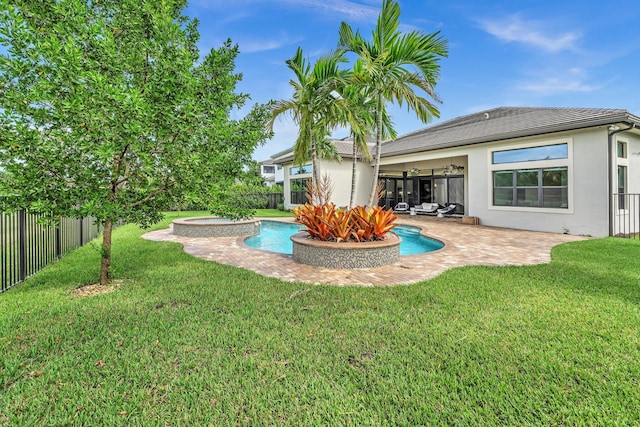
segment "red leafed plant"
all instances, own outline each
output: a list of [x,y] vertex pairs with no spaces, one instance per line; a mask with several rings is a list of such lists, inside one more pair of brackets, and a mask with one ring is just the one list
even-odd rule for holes
[[338,242],[343,241],[347,241],[351,239],[353,234],[354,224],[352,220],[352,211],[342,210],[337,210],[335,214],[331,220],[331,224],[334,238]]
[[293,212],[298,222],[307,227],[307,231],[313,238],[324,241],[329,240],[333,240],[331,221],[335,213],[335,204],[324,203],[326,204],[318,205],[305,204],[293,210]]
[[394,221],[397,217],[392,210],[386,210],[379,206],[371,208],[357,206],[351,210],[337,209],[333,203],[325,203],[321,205],[305,204],[293,210],[297,221],[307,227],[307,231],[311,237],[319,240],[343,242],[350,241],[369,241],[383,239],[386,234],[395,227]]
[[372,209],[370,224],[373,226],[373,234],[375,239],[379,239],[396,226],[392,223],[397,217],[392,210],[386,210],[380,207],[381,206],[377,206]]

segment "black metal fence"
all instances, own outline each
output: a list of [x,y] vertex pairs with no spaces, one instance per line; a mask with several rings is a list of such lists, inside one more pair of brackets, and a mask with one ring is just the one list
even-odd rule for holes
[[636,239],[640,239],[640,194],[622,193],[617,193],[613,195],[613,231],[614,236]]
[[284,202],[284,194],[282,193],[271,193],[267,194],[269,202],[268,203],[268,208],[271,209],[277,209],[279,204],[283,204]]
[[44,226],[38,223],[39,216],[27,214],[23,210],[11,214],[0,213],[0,270],[1,274],[0,293],[21,282],[64,254],[69,251],[85,244],[96,238],[99,232],[99,227],[95,225],[93,218],[73,219],[68,218],[62,219],[59,227]]

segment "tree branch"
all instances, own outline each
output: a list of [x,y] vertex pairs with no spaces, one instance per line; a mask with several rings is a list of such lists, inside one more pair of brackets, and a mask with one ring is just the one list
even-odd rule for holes
[[142,199],[141,199],[136,202],[129,204],[128,207],[130,209],[141,205],[157,196],[172,187],[177,183],[174,182],[169,182],[164,185],[155,191],[149,194]]

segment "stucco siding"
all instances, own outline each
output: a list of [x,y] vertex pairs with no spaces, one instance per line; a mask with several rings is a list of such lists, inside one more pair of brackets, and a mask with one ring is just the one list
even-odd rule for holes
[[[608,235],[608,207],[607,164],[607,136],[606,127],[591,131],[553,134],[540,137],[501,142],[470,147],[469,154],[468,190],[470,195],[469,216],[478,216],[483,225],[581,235],[604,236]],[[568,162],[569,174],[569,204],[567,208],[548,209],[511,207],[493,207],[492,194],[491,152],[505,147],[514,148],[549,144],[557,141],[570,141],[570,150]],[[524,169],[537,167],[537,162],[527,162],[516,165]]]
[[628,182],[629,186],[628,191],[630,193],[640,194],[640,137],[635,135],[625,134],[625,136],[628,140],[629,147],[628,148],[628,165],[629,163]]
[[[318,176],[321,180],[326,173],[333,187],[333,191],[331,201],[339,207],[349,206],[351,188],[352,174],[352,163],[350,159],[345,159],[341,162],[324,160],[318,160]],[[364,205],[367,203],[371,186],[373,171],[372,165],[358,162],[356,172],[356,183],[355,204]],[[289,175],[289,169],[294,164],[286,164],[284,167],[285,175],[284,186],[285,208],[290,209],[298,205],[291,203],[291,193],[290,180],[295,177]],[[295,178],[301,178],[312,177],[309,173],[304,175],[296,175]]]

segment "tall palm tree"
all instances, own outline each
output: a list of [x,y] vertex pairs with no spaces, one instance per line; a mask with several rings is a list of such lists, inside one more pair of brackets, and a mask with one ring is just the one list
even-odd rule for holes
[[[353,84],[348,84],[336,90],[340,96],[335,96],[338,104],[336,109],[339,116],[339,124],[350,128],[350,133],[353,144],[352,157],[352,171],[351,188],[349,208],[353,208],[355,201],[355,196],[357,169],[357,160],[360,155],[365,161],[369,162],[373,160],[370,153],[368,143],[375,132],[376,127],[375,114],[375,99],[366,89]],[[396,134],[393,128],[390,118],[385,112],[383,119],[383,138],[395,138]]]
[[303,164],[311,155],[313,172],[312,176],[314,186],[318,181],[318,174],[317,159],[320,153],[318,142],[326,137],[335,125],[335,103],[331,93],[340,83],[344,72],[339,69],[339,63],[344,62],[343,52],[333,52],[318,59],[312,66],[304,57],[302,50],[299,46],[294,56],[286,61],[287,67],[294,72],[297,80],[289,80],[294,90],[292,99],[277,101],[272,108],[272,116],[269,125],[272,130],[275,119],[282,114],[290,114],[299,128],[298,136],[294,146],[294,161],[299,164]]
[[406,102],[408,109],[413,110],[424,124],[434,117],[439,117],[439,110],[430,100],[417,94],[414,88],[419,88],[434,101],[440,101],[434,89],[439,77],[439,59],[448,55],[447,41],[438,32],[427,34],[417,31],[403,33],[398,30],[399,25],[400,9],[398,3],[392,0],[383,0],[383,5],[370,41],[366,40],[343,21],[339,31],[339,48],[354,53],[358,56],[353,68],[354,78],[358,84],[369,88],[375,101],[376,127],[376,147],[373,180],[368,205],[373,205],[376,195],[380,162],[381,147],[383,138],[383,120],[387,102],[396,102],[401,106]]

